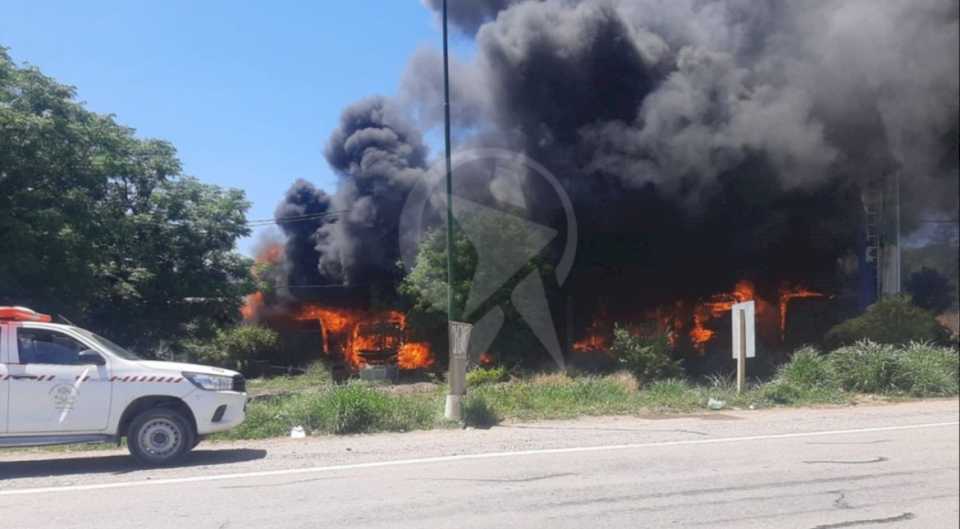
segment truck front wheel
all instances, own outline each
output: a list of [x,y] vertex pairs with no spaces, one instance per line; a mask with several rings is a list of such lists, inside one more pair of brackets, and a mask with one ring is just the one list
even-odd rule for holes
[[128,431],[127,442],[130,453],[142,464],[152,466],[159,466],[171,464],[180,459],[195,446],[195,435],[186,417],[177,410],[166,408],[154,408],[145,411],[133,419]]

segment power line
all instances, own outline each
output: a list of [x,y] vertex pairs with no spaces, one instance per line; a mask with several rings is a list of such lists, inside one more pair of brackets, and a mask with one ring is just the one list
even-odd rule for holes
[[249,227],[261,227],[275,224],[279,225],[303,222],[315,221],[324,218],[337,216],[350,211],[348,208],[343,210],[331,211],[320,213],[298,215],[279,218],[262,219],[258,219],[247,221],[246,224]]
[[[286,288],[339,288],[346,289],[364,287],[369,286],[365,284],[354,284],[350,285],[336,284],[301,284],[299,285],[285,285]],[[278,284],[278,288],[281,288],[282,286]]]

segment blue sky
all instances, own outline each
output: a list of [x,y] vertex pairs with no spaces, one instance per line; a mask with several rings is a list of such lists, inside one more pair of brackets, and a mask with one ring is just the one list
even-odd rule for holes
[[[247,216],[252,219],[269,218],[290,182],[300,177],[332,192],[336,180],[323,158],[323,147],[330,132],[337,125],[341,109],[353,101],[372,94],[394,94],[409,56],[420,46],[439,46],[441,37],[436,17],[416,0],[356,0],[348,2],[244,2],[167,0],[163,2],[104,0],[67,1],[5,0],[0,18],[0,45],[6,46],[15,61],[31,63],[59,81],[78,87],[78,96],[92,111],[115,114],[119,122],[137,129],[139,136],[167,139],[177,147],[186,172],[206,182],[244,189],[253,206]],[[241,241],[240,248],[249,253],[257,232],[251,240]]]

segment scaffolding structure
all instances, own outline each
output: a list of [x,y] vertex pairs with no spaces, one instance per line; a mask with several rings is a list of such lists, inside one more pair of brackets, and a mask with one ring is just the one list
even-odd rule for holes
[[874,286],[877,297],[883,290],[883,267],[884,263],[883,244],[884,219],[886,179],[882,174],[866,179],[861,195],[864,211],[865,244],[864,253],[864,259],[868,266],[874,270]]

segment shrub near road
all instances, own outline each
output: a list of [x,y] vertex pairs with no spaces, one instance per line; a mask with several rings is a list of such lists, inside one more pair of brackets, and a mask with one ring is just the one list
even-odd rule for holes
[[891,344],[906,344],[912,342],[933,342],[943,344],[949,343],[950,331],[939,323],[932,313],[913,304],[908,295],[887,296],[866,309],[865,313],[835,326],[826,334],[825,341],[832,347],[850,345],[862,340]]
[[360,382],[353,382],[342,386],[330,385],[315,390],[268,397],[254,401],[248,407],[246,421],[236,430],[227,434],[228,438],[262,438],[288,435],[292,427],[301,426],[309,433],[345,434],[384,431],[403,431],[432,428],[438,421],[437,405],[442,408],[442,401],[439,395],[419,396],[394,395]]
[[[753,384],[739,396],[731,379],[719,375],[696,383],[678,377],[639,384],[631,374],[572,376],[554,373],[506,378],[505,370],[475,370],[465,409],[466,424],[485,428],[503,420],[530,420],[568,418],[592,415],[625,415],[703,411],[711,398],[725,403],[725,407],[745,408],[852,403],[862,394],[899,398],[957,396],[958,390],[958,354],[955,349],[921,343],[898,346],[883,345],[865,341],[824,354],[812,348],[799,349],[770,382]],[[455,426],[442,418],[444,387],[438,384],[419,393],[399,394],[393,389],[355,382],[339,386],[331,384],[328,377],[309,375],[314,385],[302,384],[300,376],[250,382],[251,391],[267,393],[250,404],[245,424],[226,435],[232,438],[257,438],[289,435],[291,427],[302,426],[312,434],[340,434],[385,431],[405,431]]]

